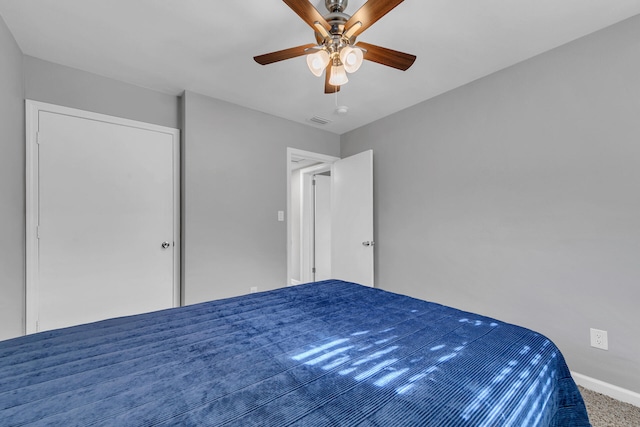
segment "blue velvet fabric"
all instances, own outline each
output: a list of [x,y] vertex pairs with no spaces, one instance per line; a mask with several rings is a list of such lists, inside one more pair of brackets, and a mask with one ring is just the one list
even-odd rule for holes
[[486,317],[360,285],[338,281],[327,281],[35,334],[0,342],[0,425],[5,426],[290,426],[589,426],[585,406],[560,352],[552,342],[536,332]]

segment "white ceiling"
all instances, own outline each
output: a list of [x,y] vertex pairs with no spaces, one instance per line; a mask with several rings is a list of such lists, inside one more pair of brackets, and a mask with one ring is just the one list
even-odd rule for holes
[[[640,0],[409,0],[402,3],[361,35],[358,40],[417,55],[416,63],[406,73],[367,61],[336,96],[323,94],[324,80],[309,73],[303,56],[266,66],[257,65],[252,58],[256,55],[314,42],[313,31],[280,0],[0,0],[0,14],[12,32],[24,54],[178,96],[184,89],[341,134],[590,33],[640,13]],[[366,0],[350,0],[345,13],[353,14]],[[313,115],[333,121],[323,126],[308,122]],[[336,104],[350,107],[347,115],[336,115]],[[325,15],[324,0],[314,0],[314,5]]]

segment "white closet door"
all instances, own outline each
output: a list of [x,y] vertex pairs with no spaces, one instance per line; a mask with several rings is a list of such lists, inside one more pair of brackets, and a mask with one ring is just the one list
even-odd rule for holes
[[106,116],[65,114],[40,110],[38,117],[38,176],[37,277],[31,313],[39,331],[172,307],[179,304],[175,257],[176,215],[176,179],[177,131],[149,130],[130,121],[108,122]]

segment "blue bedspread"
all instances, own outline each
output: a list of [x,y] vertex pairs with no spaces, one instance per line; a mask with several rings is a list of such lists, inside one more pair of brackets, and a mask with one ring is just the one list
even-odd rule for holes
[[530,330],[471,313],[341,281],[327,281],[41,333],[0,342],[0,426],[215,426],[508,426],[589,426],[584,403],[559,350],[545,337]]

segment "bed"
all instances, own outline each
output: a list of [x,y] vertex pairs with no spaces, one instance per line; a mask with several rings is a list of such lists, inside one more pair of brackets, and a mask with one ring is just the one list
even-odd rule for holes
[[560,351],[550,340],[534,331],[449,307],[351,283],[332,280],[105,321],[34,334],[0,342],[0,426],[458,426],[590,426],[585,406]]

